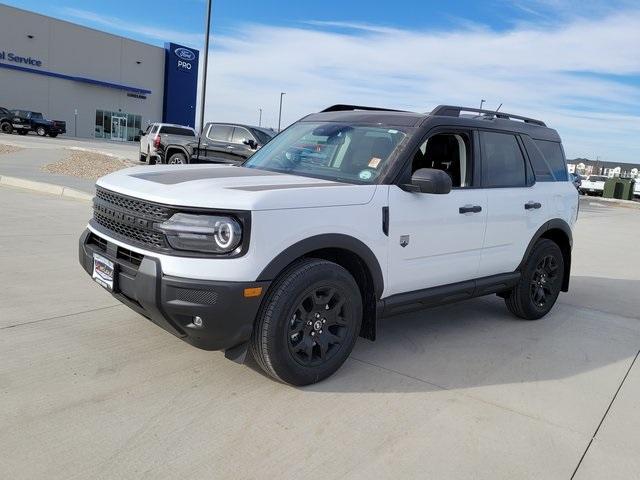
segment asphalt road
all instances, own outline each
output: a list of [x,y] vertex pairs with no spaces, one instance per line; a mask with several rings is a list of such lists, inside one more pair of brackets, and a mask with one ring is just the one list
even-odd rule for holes
[[315,386],[296,389],[269,380],[254,366],[241,366],[226,360],[221,352],[204,352],[187,345],[121,305],[89,279],[77,263],[77,239],[91,213],[88,204],[4,187],[0,190],[0,479],[226,478],[395,479],[414,478],[465,479],[571,479],[632,479],[640,473],[640,359],[633,363],[640,349],[640,248],[640,209],[617,207],[587,199],[583,204],[575,241],[572,287],[548,317],[536,322],[519,321],[508,314],[501,300],[494,296],[384,320],[375,344],[360,338],[352,356],[335,376]]

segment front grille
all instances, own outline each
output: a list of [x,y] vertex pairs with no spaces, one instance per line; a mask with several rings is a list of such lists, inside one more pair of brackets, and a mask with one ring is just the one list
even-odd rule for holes
[[158,221],[163,221],[168,219],[174,213],[171,208],[132,198],[109,191],[102,188],[98,187],[96,193],[96,198],[102,200],[112,206],[118,207],[122,210],[147,218],[151,218]]
[[165,248],[166,246],[164,235],[156,231],[142,229],[124,224],[109,218],[97,212],[94,212],[94,220],[100,225],[122,237],[125,237],[139,243],[158,248]]
[[[118,194],[98,187],[94,201],[94,212],[93,219],[95,223],[109,231],[113,235],[126,241],[130,241],[140,246],[153,249],[167,250],[169,246],[163,233],[155,228],[155,224],[167,220],[176,212],[171,208]],[[126,254],[125,260],[131,259],[133,264],[140,264],[137,257]]]

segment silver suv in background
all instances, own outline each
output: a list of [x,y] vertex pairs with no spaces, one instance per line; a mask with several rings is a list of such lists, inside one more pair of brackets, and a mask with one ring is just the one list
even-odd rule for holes
[[197,137],[196,131],[190,127],[180,125],[163,123],[150,123],[145,131],[140,131],[140,139],[139,160],[142,162],[148,161],[151,165],[155,164],[160,158],[158,147],[161,140],[161,135],[172,135],[184,137]]

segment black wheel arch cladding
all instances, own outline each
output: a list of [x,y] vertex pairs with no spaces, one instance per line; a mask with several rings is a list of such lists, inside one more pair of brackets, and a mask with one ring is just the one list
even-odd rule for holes
[[348,251],[359,257],[367,267],[372,278],[375,293],[378,298],[381,296],[384,288],[384,281],[381,267],[375,255],[368,246],[361,241],[353,237],[342,234],[321,234],[300,241],[290,246],[274,258],[263,270],[258,277],[256,281],[262,281],[266,279],[273,280],[289,265],[296,260],[318,250],[339,249]]

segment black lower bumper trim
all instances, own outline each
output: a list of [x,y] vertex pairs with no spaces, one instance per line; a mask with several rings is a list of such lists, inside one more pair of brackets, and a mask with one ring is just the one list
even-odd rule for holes
[[[145,256],[138,266],[117,257],[117,247],[108,241],[105,249],[100,245],[88,242],[91,232],[87,229],[82,235],[79,242],[79,262],[90,276],[93,272],[93,255],[96,253],[111,260],[116,265],[115,272],[113,296],[132,309],[174,335],[199,348],[207,350],[225,350],[246,342],[251,337],[254,321],[262,299],[268,288],[270,282],[230,282],[195,280],[168,276],[163,274],[159,259]],[[245,298],[244,293],[245,288],[262,287],[263,294],[257,297]],[[193,322],[196,316],[202,318],[202,325],[198,326]]]

